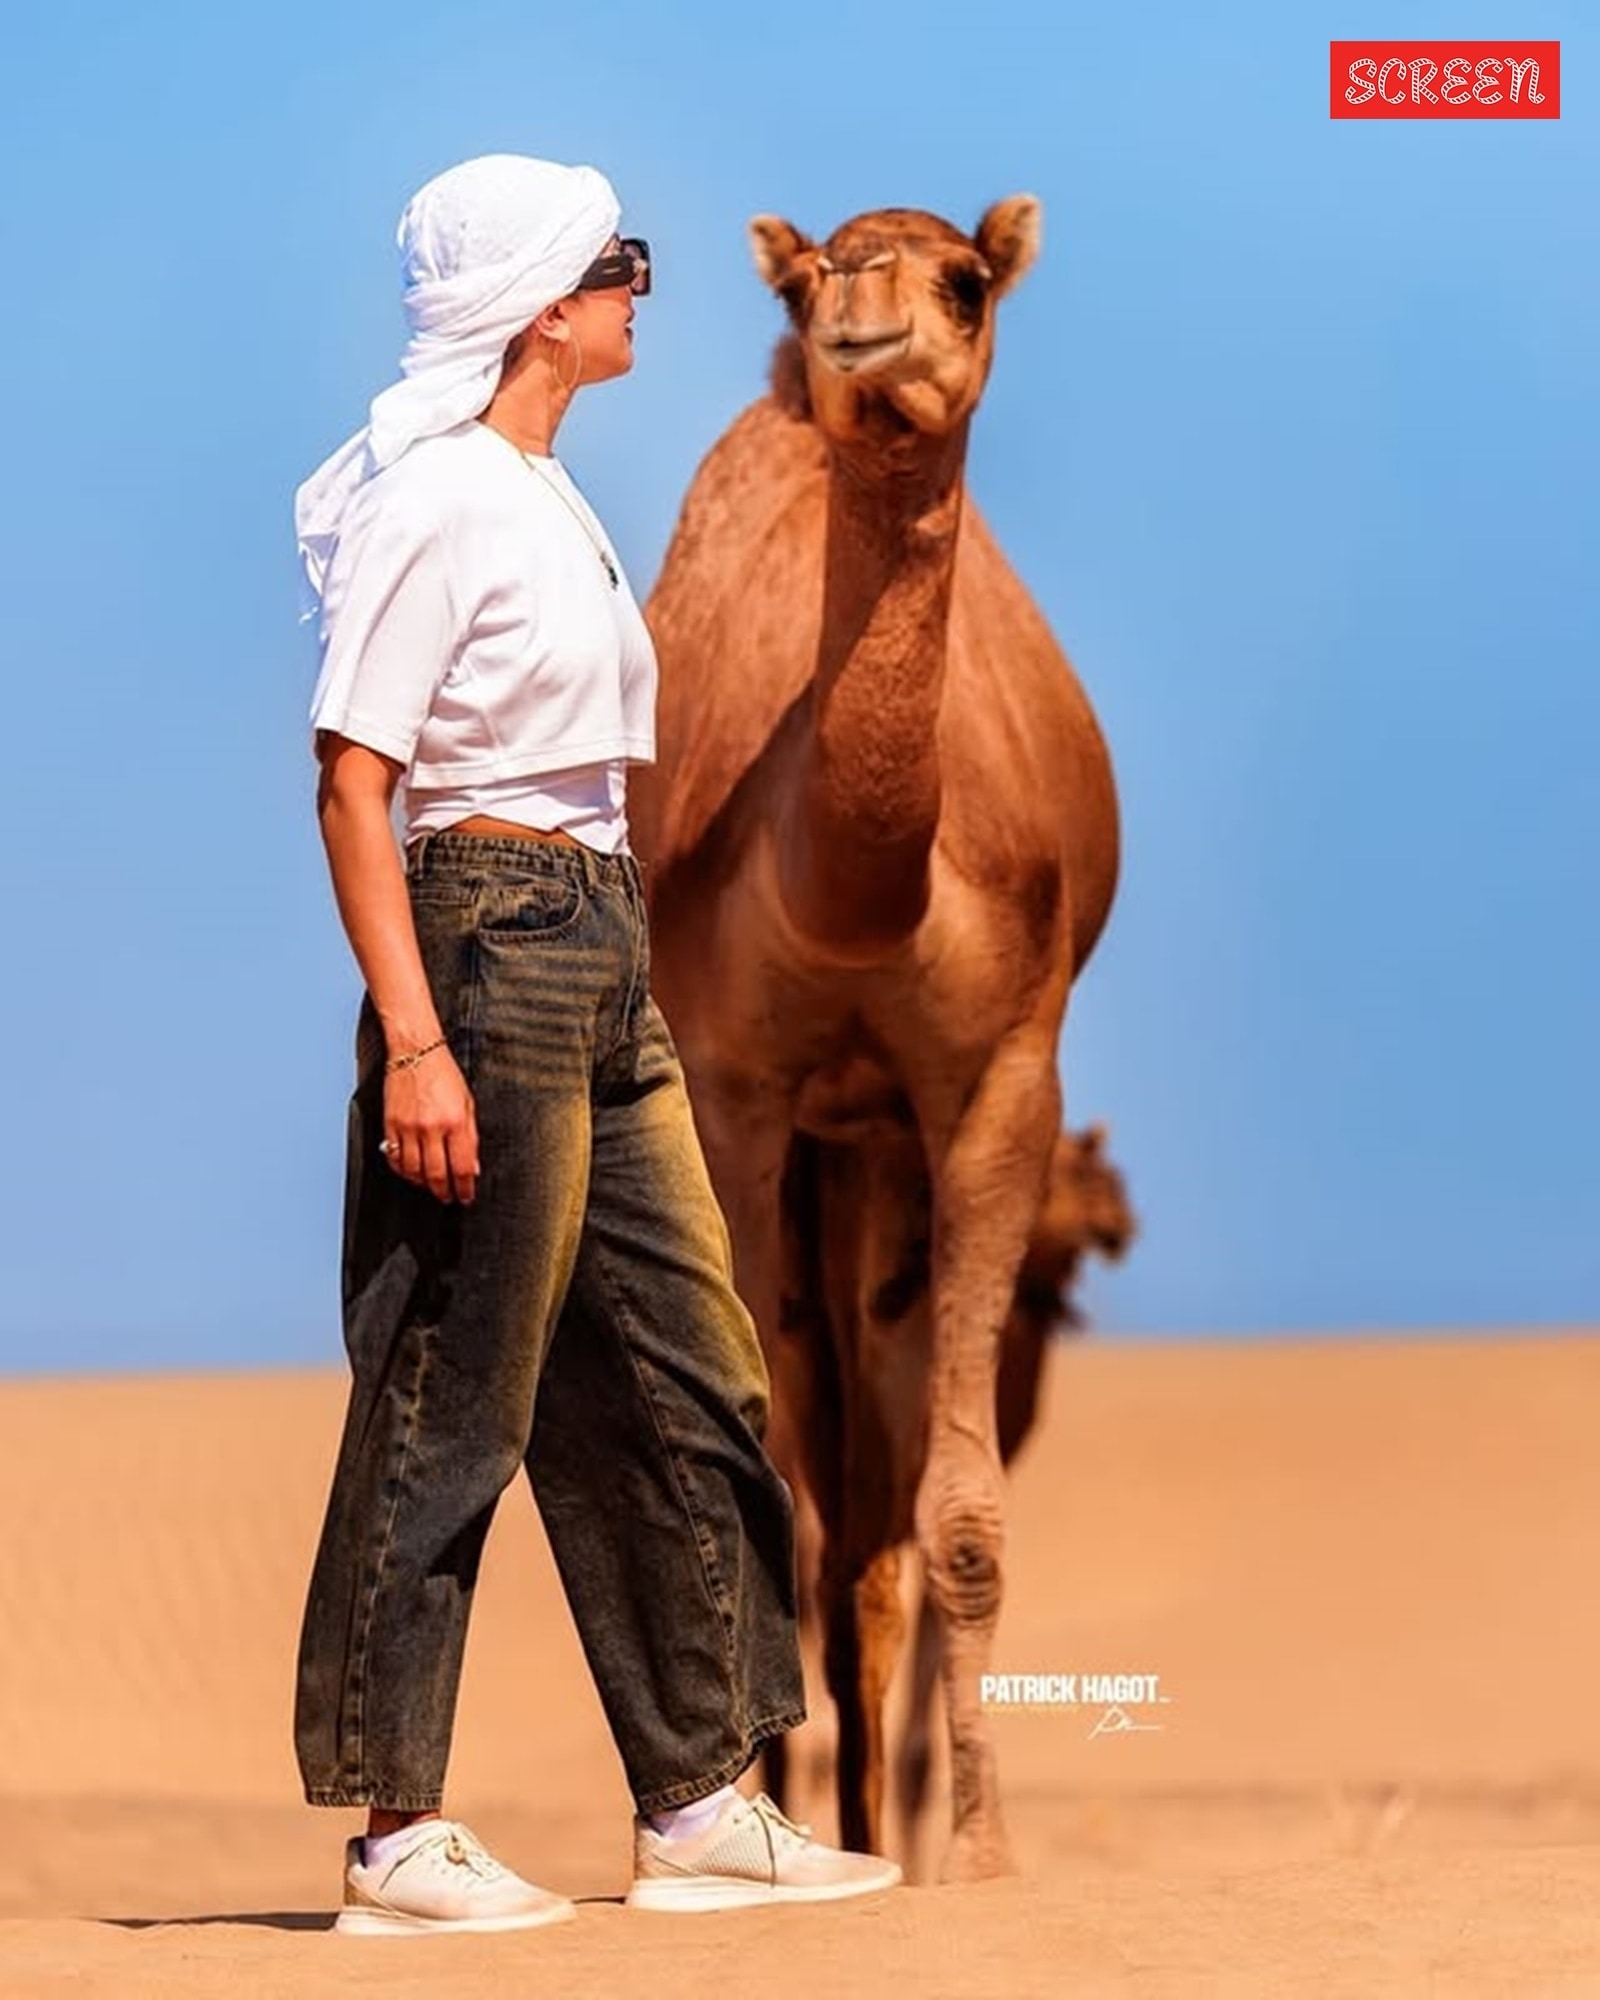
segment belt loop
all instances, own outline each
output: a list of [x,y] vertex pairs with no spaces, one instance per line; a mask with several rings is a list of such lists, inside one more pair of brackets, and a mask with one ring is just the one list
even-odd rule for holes
[[413,840],[406,851],[408,867],[406,872],[420,875],[423,869],[426,854],[434,836],[432,830],[425,830]]

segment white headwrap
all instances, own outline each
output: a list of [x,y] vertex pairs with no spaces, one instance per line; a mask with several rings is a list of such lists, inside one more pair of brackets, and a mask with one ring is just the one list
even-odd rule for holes
[[501,153],[464,162],[431,180],[408,202],[397,229],[411,338],[401,361],[403,379],[378,395],[370,406],[370,426],[347,441],[297,490],[294,513],[300,550],[311,588],[319,597],[347,504],[365,480],[400,457],[415,442],[453,428],[484,410],[498,385],[506,347],[545,307],[568,295],[616,230],[621,210],[609,182],[596,170]]

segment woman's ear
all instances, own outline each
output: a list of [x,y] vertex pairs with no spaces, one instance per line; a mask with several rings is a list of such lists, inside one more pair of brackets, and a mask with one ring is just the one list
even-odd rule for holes
[[563,344],[572,338],[572,330],[567,316],[566,301],[559,299],[542,310],[527,330],[527,335],[539,337],[556,344]]

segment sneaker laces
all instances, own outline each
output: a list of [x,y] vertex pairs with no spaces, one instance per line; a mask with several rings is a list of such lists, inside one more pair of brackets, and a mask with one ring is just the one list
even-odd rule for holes
[[452,1824],[444,1846],[445,1858],[452,1864],[465,1867],[485,1881],[495,1881],[509,1872],[486,1850],[472,1833],[464,1827]]
[[779,1840],[790,1839],[803,1844],[813,1839],[812,1829],[809,1825],[795,1822],[786,1816],[769,1795],[761,1791],[750,1803],[752,1809],[766,1828],[770,1845],[775,1856]]

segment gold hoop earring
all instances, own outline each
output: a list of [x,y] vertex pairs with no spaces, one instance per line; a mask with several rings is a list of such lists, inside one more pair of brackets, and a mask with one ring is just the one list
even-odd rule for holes
[[570,336],[570,342],[576,361],[576,366],[570,381],[563,381],[558,367],[556,373],[556,383],[562,393],[570,395],[577,387],[582,374],[583,362],[581,346],[575,333]]

